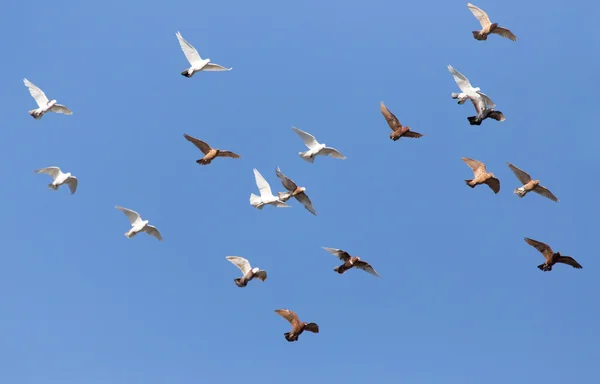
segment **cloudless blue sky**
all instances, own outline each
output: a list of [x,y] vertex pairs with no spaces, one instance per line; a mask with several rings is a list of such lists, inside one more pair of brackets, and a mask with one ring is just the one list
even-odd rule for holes
[[[595,26],[600,6],[593,2],[482,1],[474,3],[520,38],[516,43],[492,34],[486,42],[474,41],[471,32],[480,26],[463,1],[270,1],[248,2],[67,1],[45,2],[6,2],[0,24],[3,58],[1,75],[3,112],[0,146],[3,250],[0,267],[0,382],[8,384],[361,383],[465,384],[546,383],[600,383],[598,236],[600,136],[596,118],[600,36]],[[257,168],[276,191],[284,190],[273,172],[277,166],[306,190],[319,214],[315,218],[294,200],[290,209],[255,209],[249,205],[249,193],[258,193],[251,168]],[[477,128],[466,121],[475,112],[470,102],[459,107],[449,94],[459,91],[446,65],[452,65],[492,98],[507,121],[486,120]],[[205,57],[234,70],[227,72],[200,72],[189,80],[179,74],[189,66],[174,34],[178,31]],[[21,80],[25,77],[75,113],[71,117],[49,113],[37,122],[26,113],[37,106]],[[346,161],[320,157],[311,165],[297,155],[306,148],[290,127],[296,126],[348,156]],[[559,264],[548,274],[537,270],[543,256],[522,240],[525,236],[548,243],[556,250],[577,258],[583,270]],[[507,160],[530,173],[558,196],[559,204],[531,193],[521,200],[512,193],[520,184],[506,165]],[[485,186],[469,189],[463,181],[473,176],[460,157],[480,159],[502,182],[498,196]],[[332,269],[341,262],[320,247],[341,248],[372,263],[381,279],[355,269],[339,276]],[[269,273],[267,282],[253,281],[241,290],[232,282],[241,272],[224,258],[228,255],[241,255]],[[320,326],[320,334],[304,333],[295,344],[283,339],[291,326],[273,310],[286,307]],[[204,168],[194,162],[202,155],[183,135],[184,132],[242,156],[241,160],[219,159]],[[164,243],[142,233],[130,240],[123,235],[131,225],[115,204],[135,210],[161,230]],[[378,105],[382,99],[402,123],[427,136],[392,142]],[[79,178],[79,189],[72,197],[65,186],[54,192],[46,188],[51,178],[32,170],[55,165]]]

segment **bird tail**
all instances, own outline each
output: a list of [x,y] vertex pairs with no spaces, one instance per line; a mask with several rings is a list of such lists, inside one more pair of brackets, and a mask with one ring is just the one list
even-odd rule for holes
[[344,273],[346,269],[345,270],[344,265],[340,265],[340,266],[335,267],[333,270],[338,273],[341,274],[343,274]]
[[27,112],[35,119],[41,119],[43,116],[43,114],[37,114],[36,111],[38,110],[34,109]]
[[193,71],[190,75],[189,70],[190,69],[187,69],[183,71],[182,70],[181,75],[182,75],[188,78],[191,78],[194,74],[194,73]]
[[310,163],[313,163],[314,161],[314,157],[312,157],[309,155],[307,155],[308,151],[304,152],[299,152],[299,156],[306,161]]
[[287,201],[291,196],[291,193],[289,192],[278,192],[278,198],[283,202]]
[[246,284],[242,284],[242,278],[236,278],[235,277],[234,282],[238,287],[244,287],[245,285]]
[[210,163],[211,162],[207,161],[204,158],[196,160],[196,162],[200,165],[206,165]]
[[481,125],[481,120],[477,117],[479,116],[470,116],[469,118],[468,116],[468,120],[470,124],[471,125]]
[[457,99],[459,97],[459,93],[452,93],[451,95],[452,99]]
[[470,182],[474,181],[472,180],[465,180],[466,183],[469,187],[474,188],[475,186],[470,184]]
[[290,332],[286,332],[284,335],[285,339],[289,342],[292,342],[297,340],[297,337],[293,337],[295,336]]
[[545,264],[538,265],[537,268],[538,268],[542,271],[546,272],[547,271],[551,271],[552,269],[552,267],[544,263]]
[[254,207],[260,209],[262,208],[262,199],[258,196],[252,193],[250,196],[250,204]]
[[519,197],[521,198],[525,196],[525,191],[523,189],[517,188],[515,189],[514,190],[514,194],[515,194]]
[[486,35],[482,35],[481,36],[480,31],[472,31],[473,37],[477,40],[487,40],[487,36]]

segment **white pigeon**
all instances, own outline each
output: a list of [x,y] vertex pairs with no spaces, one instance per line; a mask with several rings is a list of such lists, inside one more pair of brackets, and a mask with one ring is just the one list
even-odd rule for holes
[[480,91],[480,87],[472,87],[468,79],[462,74],[456,70],[450,65],[448,65],[448,69],[452,74],[455,81],[462,92],[460,93],[452,93],[451,96],[454,99],[458,99],[458,104],[462,104],[466,102],[467,99],[472,98],[474,104],[480,98],[482,98],[487,106],[491,108],[495,108],[495,105],[491,99],[487,95]]
[[291,207],[288,205],[279,198],[273,195],[270,186],[264,178],[258,171],[257,169],[253,169],[256,183],[260,193],[260,197],[252,193],[250,196],[250,204],[254,207],[260,210],[266,205],[272,205],[278,207]]
[[310,150],[303,152],[299,152],[300,157],[308,162],[313,163],[316,155],[329,156],[335,158],[343,160],[347,158],[335,149],[331,147],[327,147],[324,143],[319,143],[315,138],[315,137],[308,133],[298,129],[295,127],[291,127],[303,141]]
[[62,114],[68,115],[72,115],[72,111],[63,105],[57,103],[55,99],[50,101],[42,90],[26,79],[23,79],[25,86],[27,86],[31,95],[37,103],[38,107],[39,108],[28,111],[29,114],[35,119],[41,119],[45,113],[49,111]]
[[196,72],[205,71],[229,71],[233,68],[227,68],[217,64],[211,62],[210,58],[202,59],[197,50],[183,38],[179,31],[176,34],[182,50],[191,66],[189,69],[184,70],[181,74],[186,77],[191,78]]
[[241,270],[243,276],[240,278],[235,278],[234,280],[235,284],[239,287],[245,287],[252,279],[256,278],[264,282],[267,277],[267,272],[256,267],[252,268],[248,260],[242,257],[236,256],[226,256],[226,259],[232,263]]
[[125,233],[126,238],[133,238],[136,234],[140,232],[144,232],[155,237],[162,242],[162,237],[160,233],[157,228],[151,225],[148,225],[149,220],[142,220],[140,215],[136,212],[132,210],[118,206],[115,206],[115,208],[121,211],[126,215],[130,222],[132,226],[130,230]]
[[70,173],[63,173],[60,168],[55,166],[43,168],[33,171],[36,173],[42,173],[50,175],[53,179],[52,183],[48,184],[48,188],[53,190],[57,190],[62,184],[67,184],[72,194],[74,194],[76,191],[78,183],[78,179]]

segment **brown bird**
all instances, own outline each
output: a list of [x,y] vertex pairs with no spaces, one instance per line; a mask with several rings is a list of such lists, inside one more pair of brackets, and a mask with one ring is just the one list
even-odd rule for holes
[[496,195],[500,189],[500,183],[499,179],[495,178],[494,173],[487,173],[485,165],[481,162],[477,160],[472,159],[463,157],[462,160],[473,170],[474,174],[474,179],[470,180],[465,180],[466,184],[472,188],[478,185],[483,184],[487,184],[494,192]]
[[184,137],[193,144],[204,153],[205,156],[201,159],[195,161],[201,165],[207,165],[211,163],[211,161],[217,157],[227,157],[236,159],[242,157],[237,154],[230,151],[223,150],[212,148],[205,142],[184,133]]
[[514,193],[521,198],[525,196],[528,192],[532,191],[555,202],[558,202],[558,198],[550,191],[544,187],[539,184],[540,180],[533,180],[529,174],[515,166],[509,163],[507,163],[508,166],[519,180],[524,185],[518,188],[514,189]]
[[317,215],[311,201],[305,192],[306,188],[304,187],[300,187],[293,181],[280,171],[279,166],[276,170],[276,174],[282,184],[289,192],[278,192],[278,196],[281,201],[285,202],[292,197],[296,198],[306,209],[314,215]]
[[530,245],[536,248],[540,252],[541,252],[546,260],[545,263],[537,266],[540,270],[545,271],[551,271],[554,264],[559,263],[563,263],[571,266],[577,269],[582,269],[582,266],[573,258],[569,256],[562,256],[560,252],[553,252],[550,246],[544,243],[525,237],[524,240]]
[[513,41],[517,41],[517,37],[509,30],[503,27],[499,27],[497,23],[491,23],[488,14],[482,10],[474,5],[468,2],[467,6],[473,14],[479,21],[482,27],[481,31],[473,31],[472,34],[476,40],[487,40],[487,36],[492,33],[497,34],[501,36],[509,39]]
[[290,322],[292,326],[292,331],[284,334],[285,338],[288,342],[292,342],[297,341],[299,336],[306,330],[315,333],[319,333],[319,326],[315,323],[308,323],[300,321],[298,315],[294,312],[287,309],[276,309],[275,312]]
[[256,267],[252,268],[248,260],[242,257],[236,256],[226,256],[226,259],[232,263],[242,271],[242,277],[234,279],[235,284],[239,287],[245,287],[248,283],[250,281],[256,278],[264,282],[267,278],[267,272]]
[[345,263],[333,269],[338,273],[341,274],[354,267],[365,271],[373,275],[380,277],[371,265],[365,261],[361,260],[358,256],[353,257],[345,251],[338,249],[324,247],[322,248],[334,255]]
[[394,114],[390,112],[382,101],[380,103],[380,109],[389,126],[393,132],[389,136],[391,140],[396,141],[401,137],[414,138],[419,138],[424,135],[410,130],[410,127],[402,125]]

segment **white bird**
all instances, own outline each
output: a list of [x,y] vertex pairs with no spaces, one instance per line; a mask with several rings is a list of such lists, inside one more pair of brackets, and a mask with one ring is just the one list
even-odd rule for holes
[[308,162],[313,163],[316,155],[329,156],[335,158],[343,160],[347,158],[337,150],[331,147],[327,147],[325,143],[319,143],[315,138],[315,137],[308,133],[298,129],[295,127],[291,127],[303,141],[310,150],[303,152],[299,152],[300,157]]
[[149,220],[142,220],[141,216],[136,212],[132,210],[118,206],[115,206],[115,208],[121,211],[126,215],[129,220],[132,227],[130,230],[125,233],[125,237],[132,238],[140,232],[144,232],[155,237],[162,242],[162,237],[160,233],[157,228],[151,225],[148,225]]
[[463,104],[470,96],[473,98],[477,98],[481,97],[485,101],[486,105],[492,108],[496,106],[491,99],[487,95],[480,91],[480,87],[473,87],[470,83],[468,79],[461,73],[456,70],[450,65],[448,65],[448,69],[452,74],[454,79],[458,86],[461,90],[461,93],[452,93],[451,96],[454,99],[458,99],[458,104]]
[[48,188],[53,190],[57,190],[62,184],[67,184],[72,194],[74,194],[76,191],[78,183],[78,179],[70,173],[63,173],[60,168],[55,166],[43,168],[33,171],[36,173],[42,173],[50,175],[53,179],[52,183],[48,184]]
[[229,71],[233,68],[227,68],[217,64],[211,62],[210,58],[202,59],[197,50],[189,43],[185,40],[178,31],[176,34],[182,50],[187,59],[191,66],[189,69],[184,70],[181,74],[186,77],[191,78],[196,72],[205,71]]
[[273,195],[271,189],[269,185],[262,175],[259,173],[257,169],[253,169],[256,183],[260,193],[260,197],[252,193],[250,196],[250,204],[254,207],[260,210],[266,205],[273,205],[277,207],[291,207],[277,197]]
[[236,256],[226,256],[227,261],[228,260],[241,270],[243,275],[241,278],[235,278],[234,280],[235,284],[239,287],[245,287],[248,283],[248,282],[254,278],[256,278],[264,282],[267,278],[267,272],[256,267],[252,268],[248,260],[242,257]]
[[27,86],[31,95],[37,103],[38,107],[39,108],[28,111],[29,114],[35,119],[41,119],[45,113],[49,111],[62,114],[68,115],[72,115],[72,111],[63,105],[56,103],[58,102],[54,99],[50,101],[42,90],[26,79],[23,79],[25,86]]

